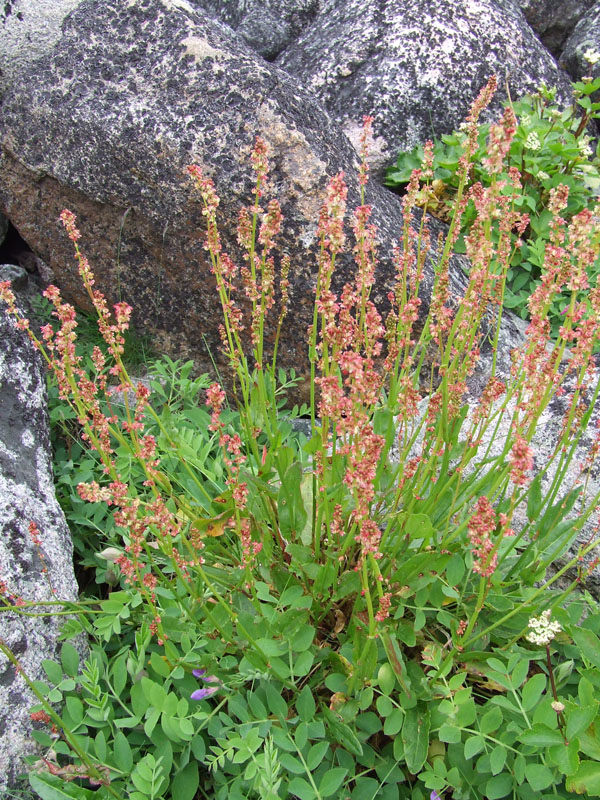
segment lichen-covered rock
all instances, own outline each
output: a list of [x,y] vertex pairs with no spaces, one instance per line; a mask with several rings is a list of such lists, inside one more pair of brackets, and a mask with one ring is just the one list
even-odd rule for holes
[[[596,2],[590,10],[583,14],[579,22],[568,39],[561,57],[560,62],[573,78],[578,81],[582,76],[589,75],[595,78],[600,75],[600,61],[594,59],[593,53],[600,53],[600,2]],[[590,61],[585,55],[591,56]]]
[[319,4],[318,0],[192,0],[193,5],[208,11],[211,15],[225,23],[239,34],[250,47],[271,62],[283,51],[315,17]]
[[[24,77],[7,97],[2,107],[3,151],[0,163],[0,204],[25,240],[51,268],[66,296],[85,308],[88,300],[77,275],[71,245],[56,219],[65,206],[77,213],[82,234],[81,244],[110,303],[125,299],[134,307],[134,326],[152,335],[159,352],[194,358],[199,370],[211,370],[211,354],[225,374],[219,335],[221,311],[203,242],[204,217],[185,172],[186,165],[196,161],[215,181],[222,202],[219,207],[223,245],[235,251],[237,216],[241,203],[249,204],[253,185],[248,158],[256,135],[263,136],[271,153],[272,187],[280,201],[285,219],[279,242],[292,259],[290,310],[279,348],[280,365],[309,375],[304,333],[312,322],[316,225],[329,177],[345,170],[350,186],[349,205],[358,203],[357,154],[313,98],[290,77],[249,50],[237,36],[182,0],[86,0],[65,24],[64,35],[51,56],[35,64],[35,80]],[[398,197],[373,184],[366,195],[380,228],[381,256],[373,299],[382,307],[395,278],[391,247],[403,225]],[[459,268],[452,271],[453,286],[458,293],[465,280]],[[340,257],[338,287],[348,278],[347,261]],[[266,330],[268,343],[274,337],[274,324]],[[431,268],[423,289],[431,288]]]
[[566,102],[570,89],[567,80],[525,21],[519,9],[508,3],[501,5],[494,0],[391,0],[324,0],[313,23],[275,62],[314,92],[352,140],[356,140],[363,114],[374,114],[379,153],[373,163],[379,166],[391,163],[399,151],[457,128],[466,115],[473,99],[493,72],[497,75],[500,88],[493,107],[497,108],[506,96],[504,85],[507,80],[513,99],[533,90],[542,82],[560,87],[559,96]]
[[50,50],[61,34],[61,25],[66,15],[79,4],[82,0],[5,0],[0,6],[0,97],[18,73]]
[[[54,493],[44,372],[41,359],[26,334],[16,329],[13,319],[6,315],[2,304],[0,319],[0,584],[3,595],[38,603],[57,600],[72,601],[78,599],[72,561],[72,543],[65,519]],[[4,655],[0,654],[0,792],[14,785],[17,775],[23,771],[23,756],[36,752],[38,747],[31,738],[32,723],[28,709],[37,701],[13,666]],[[18,658],[26,674],[34,680],[46,679],[41,665],[42,659],[56,659],[60,652],[58,634],[65,617],[52,616],[52,608],[42,605],[35,610],[49,612],[49,616],[31,617],[8,611],[0,612],[0,637]],[[32,522],[38,527],[40,544],[36,544],[29,529]]]
[[511,0],[519,5],[527,21],[543,43],[554,56],[558,59],[568,37],[583,14],[593,6],[595,0]]

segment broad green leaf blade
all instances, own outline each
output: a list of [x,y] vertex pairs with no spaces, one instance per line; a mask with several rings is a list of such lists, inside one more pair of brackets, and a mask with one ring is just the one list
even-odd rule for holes
[[44,800],[99,800],[106,797],[105,793],[94,792],[71,783],[64,783],[58,776],[54,776],[47,773],[39,773],[33,772],[29,774],[29,782],[33,790]]
[[430,718],[428,709],[418,706],[407,710],[406,715],[401,734],[405,752],[405,758],[407,766],[411,773],[418,774],[426,760],[427,756],[429,741]]

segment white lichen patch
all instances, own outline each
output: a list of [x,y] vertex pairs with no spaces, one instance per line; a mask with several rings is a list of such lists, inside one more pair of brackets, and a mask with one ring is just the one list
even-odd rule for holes
[[[379,136],[373,136],[370,142],[368,161],[369,165],[372,170],[377,170],[385,166],[391,158],[391,155],[387,140],[381,135]],[[360,154],[361,147],[360,138],[363,130],[363,126],[354,120],[346,120],[344,123],[344,132],[352,144],[357,154]]]
[[32,447],[35,442],[35,438],[31,430],[27,428],[23,430],[21,437],[21,442],[23,447],[28,449]]
[[[191,35],[182,40],[181,44],[185,47],[187,54],[192,56],[197,64],[201,64],[206,59],[210,58],[214,60],[215,65],[221,62],[230,60],[228,55],[223,51],[211,46],[207,40],[200,37]],[[219,71],[223,71],[223,67],[216,67]]]
[[323,200],[321,189],[324,178],[327,174],[327,164],[318,158],[302,132],[284,123],[271,101],[265,101],[259,108],[257,112],[258,127],[271,152],[277,155],[280,167],[288,178],[291,189],[285,199],[293,199],[302,215],[309,219],[317,219]]

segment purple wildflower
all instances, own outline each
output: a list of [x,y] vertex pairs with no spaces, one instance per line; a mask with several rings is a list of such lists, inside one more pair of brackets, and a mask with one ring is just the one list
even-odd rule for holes
[[438,793],[434,790],[433,790],[430,795],[430,800],[442,800],[442,799]]
[[195,669],[191,671],[195,677],[200,679],[206,683],[216,684],[214,685],[195,690],[190,697],[193,700],[201,700],[211,696],[218,691],[219,687],[220,681],[216,676],[212,675],[205,676],[206,670],[202,669]]

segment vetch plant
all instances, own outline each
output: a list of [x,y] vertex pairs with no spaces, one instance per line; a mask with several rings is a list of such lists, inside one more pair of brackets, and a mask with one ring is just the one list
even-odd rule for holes
[[[516,131],[509,113],[494,128],[480,168],[491,180],[470,183],[480,139],[479,116],[495,91],[493,78],[472,106],[457,162],[457,192],[445,241],[431,242],[426,214],[414,213],[423,197],[434,198],[434,145],[428,143],[403,200],[403,227],[394,255],[397,274],[385,319],[370,298],[377,276],[377,232],[365,199],[370,120],[364,120],[360,205],[347,217],[348,186],[341,173],[330,180],[319,219],[314,316],[308,339],[311,373],[310,434],[293,427],[281,397],[290,380],[277,369],[277,337],[271,354],[264,347],[265,318],[273,313],[280,332],[287,308],[292,262],[275,257],[282,210],[268,195],[268,149],[258,137],[252,156],[254,195],[240,214],[237,235],[244,257],[237,265],[219,237],[218,190],[196,165],[189,168],[206,219],[206,247],[223,311],[222,340],[231,368],[231,392],[203,377],[204,408],[172,362],[157,367],[172,382],[133,386],[122,360],[122,339],[131,311],[120,303],[111,318],[81,250],[74,215],[62,212],[107,348],[93,351],[89,371],[74,347],[77,319],[56,288],[47,290],[61,328],[44,332],[46,358],[56,374],[61,397],[81,424],[79,505],[65,492],[69,512],[97,522],[92,542],[80,541],[98,582],[65,626],[65,639],[85,629],[91,639],[91,654],[81,670],[76,650],[65,640],[60,663],[44,662],[47,681],[31,685],[54,727],[35,732],[47,758],[33,767],[29,780],[43,800],[65,795],[92,798],[251,798],[452,800],[600,796],[599,672],[600,614],[585,585],[594,536],[557,570],[549,570],[556,555],[565,555],[586,522],[594,528],[599,497],[563,479],[599,394],[593,355],[600,327],[600,295],[594,285],[581,303],[582,277],[596,251],[593,212],[583,207],[567,221],[568,185],[550,187],[541,281],[529,300],[530,326],[509,375],[498,375],[495,357],[477,407],[469,414],[467,391],[479,354],[481,324],[493,309],[492,345],[497,348],[514,235],[521,236],[530,222],[520,205],[524,175],[507,161]],[[565,409],[564,426],[548,463],[534,471],[533,438],[542,415],[558,395]],[[449,294],[450,257],[462,229],[471,267],[466,292],[458,303]],[[338,295],[332,287],[339,256],[350,247],[357,269]],[[482,444],[506,413],[512,421],[497,456]],[[3,586],[4,610],[36,614],[35,605]],[[566,290],[570,299],[555,340],[550,337],[552,303]],[[426,268],[435,278],[427,321],[417,328]],[[6,283],[0,290],[19,326],[25,328]],[[599,441],[593,436],[584,471],[595,464]],[[109,378],[117,383],[124,405],[115,408]],[[18,666],[18,658],[1,642],[1,650]],[[531,620],[537,640],[526,639]],[[543,473],[554,476],[543,491]],[[470,202],[475,213],[464,228]]]

